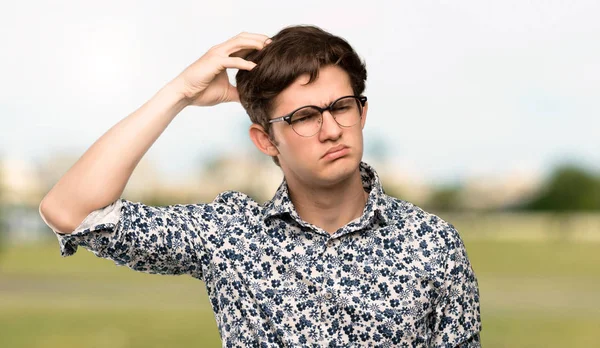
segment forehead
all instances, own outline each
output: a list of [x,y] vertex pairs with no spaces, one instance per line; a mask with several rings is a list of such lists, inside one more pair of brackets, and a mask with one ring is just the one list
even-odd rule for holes
[[318,77],[311,83],[307,84],[310,78],[308,74],[302,75],[296,79],[293,83],[281,92],[275,99],[273,105],[273,112],[274,116],[290,112],[299,107],[306,105],[310,105],[325,106],[341,96],[354,94],[352,88],[349,76],[344,70],[336,66],[327,66],[320,69]]

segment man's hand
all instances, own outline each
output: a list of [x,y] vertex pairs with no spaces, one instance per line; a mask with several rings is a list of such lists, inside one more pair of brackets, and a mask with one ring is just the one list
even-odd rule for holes
[[174,82],[183,89],[183,94],[190,105],[205,106],[210,106],[226,102],[239,101],[239,96],[236,87],[230,84],[227,74],[226,69],[230,68],[248,70],[252,70],[257,64],[244,59],[252,50],[260,50],[272,41],[266,35],[247,33],[240,34],[218,45],[214,46],[200,58],[184,70],[180,75],[175,78]]

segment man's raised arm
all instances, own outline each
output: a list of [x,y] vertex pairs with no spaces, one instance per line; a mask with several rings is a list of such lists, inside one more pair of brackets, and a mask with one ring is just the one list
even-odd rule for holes
[[239,100],[236,88],[230,84],[226,72],[227,68],[250,70],[256,65],[242,58],[252,50],[261,49],[269,42],[266,35],[243,33],[214,47],[165,86],[141,107],[112,127],[93,144],[44,197],[40,205],[40,213],[45,222],[55,231],[65,234],[71,233],[91,212],[104,207],[117,200],[121,195],[133,171],[143,156],[181,110],[189,105],[206,106]]

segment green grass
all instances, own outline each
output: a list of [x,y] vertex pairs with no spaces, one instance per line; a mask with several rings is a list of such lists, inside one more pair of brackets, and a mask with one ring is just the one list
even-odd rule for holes
[[[220,343],[216,326],[203,283],[190,277],[160,276],[138,273],[99,258],[84,250],[69,258],[60,257],[56,243],[5,248],[0,255],[0,347],[13,347],[219,347]],[[478,278],[480,288],[483,326],[482,339],[485,347],[591,347],[597,343],[597,328],[600,322],[600,244],[582,244],[563,242],[527,242],[489,241],[479,240],[465,241],[468,253]]]
[[72,257],[64,258],[59,255],[57,243],[7,248],[0,256],[0,347],[188,347],[193,346],[220,347],[220,340],[216,325],[203,283],[190,277],[182,276],[161,276],[135,272],[125,267],[117,267],[112,261],[98,258],[82,248]]
[[3,310],[0,316],[0,336],[3,342],[2,347],[38,347],[42,348],[67,347],[109,347],[113,348],[124,347],[219,347],[220,341],[211,311],[185,310],[158,310],[149,304],[147,309],[139,308],[132,310],[128,308],[123,309],[111,307],[105,308],[82,306],[78,308],[27,308],[26,310],[14,308]]
[[585,244],[566,242],[548,241],[544,242],[472,241],[465,241],[469,257],[478,278],[480,288],[483,326],[482,339],[486,347],[591,347],[597,344],[597,329],[600,325],[600,244]]
[[566,241],[550,240],[544,242],[530,241],[513,242],[509,241],[466,240],[465,243],[469,257],[477,274],[486,275],[520,276],[529,277],[533,276],[540,277],[571,277],[580,278],[593,277],[600,282],[600,244],[594,243],[586,244]]
[[568,315],[558,315],[545,312],[540,312],[528,310],[511,310],[506,312],[500,311],[484,311],[482,338],[483,347],[557,347],[596,347],[598,343],[598,328],[600,324],[600,316],[581,316],[575,313]]

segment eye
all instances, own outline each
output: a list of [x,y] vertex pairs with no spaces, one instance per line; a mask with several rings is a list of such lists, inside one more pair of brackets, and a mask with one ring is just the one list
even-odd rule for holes
[[299,110],[292,115],[292,117],[291,122],[296,124],[309,122],[319,120],[317,119],[321,116],[319,112],[311,108],[306,108],[308,109],[303,109]]
[[355,106],[355,101],[352,99],[342,99],[344,100],[340,100],[333,105],[332,107],[332,111],[335,112],[341,112],[348,111],[354,108]]
[[337,105],[332,108],[333,111],[342,111],[350,109],[350,106],[344,105],[337,106]]
[[308,116],[309,117],[304,117],[296,118],[292,119],[292,123],[297,124],[307,122],[310,117]]

